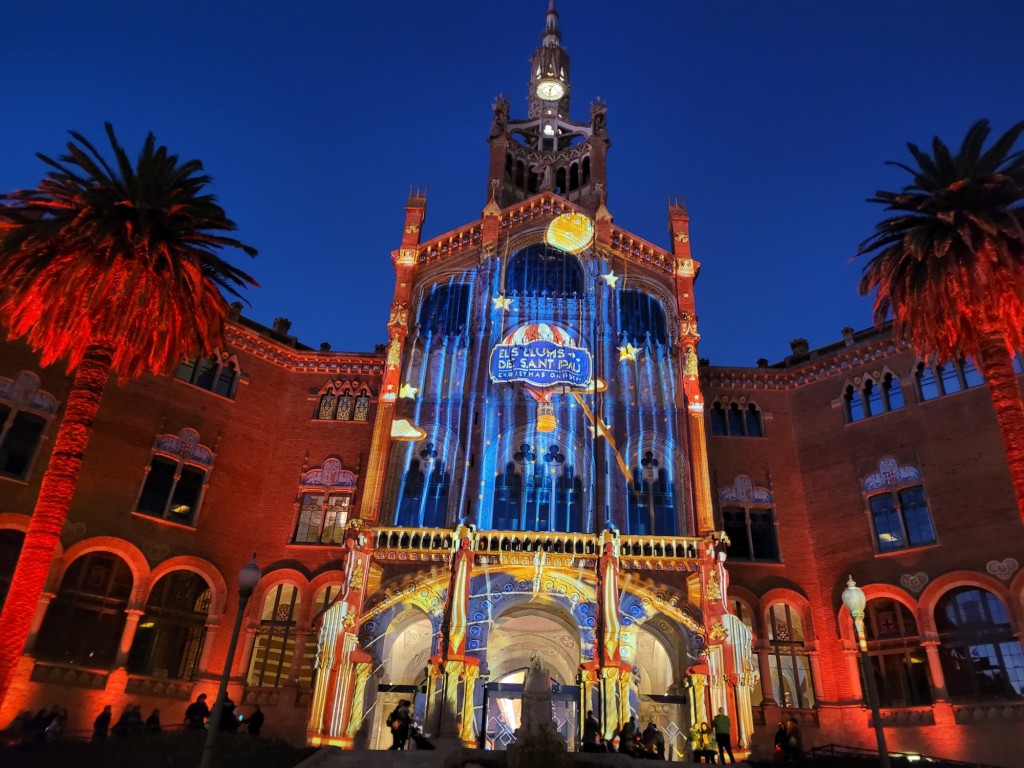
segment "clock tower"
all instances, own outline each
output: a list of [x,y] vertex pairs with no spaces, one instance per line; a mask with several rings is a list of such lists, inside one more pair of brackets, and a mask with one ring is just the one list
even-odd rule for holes
[[549,0],[541,42],[531,58],[531,65],[527,118],[510,121],[508,100],[500,94],[493,104],[494,118],[489,139],[490,155],[488,196],[503,208],[542,191],[551,191],[593,213],[605,199],[605,156],[610,143],[606,128],[606,107],[600,99],[591,104],[589,123],[576,123],[570,119],[570,59],[562,44],[555,0]]

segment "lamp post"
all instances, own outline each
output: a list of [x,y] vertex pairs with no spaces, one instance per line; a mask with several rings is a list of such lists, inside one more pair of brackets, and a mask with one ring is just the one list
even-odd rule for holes
[[872,713],[881,768],[890,768],[890,761],[880,711],[878,694],[875,679],[868,652],[864,628],[864,611],[866,604],[866,596],[850,576],[847,583],[847,587],[842,594],[843,603],[853,618],[860,653],[862,670],[865,686],[865,697]]
[[239,587],[239,603],[215,702],[208,721],[208,731],[199,768],[210,768],[213,750],[219,734],[221,717],[243,617],[248,601],[262,574],[254,556],[238,573]]

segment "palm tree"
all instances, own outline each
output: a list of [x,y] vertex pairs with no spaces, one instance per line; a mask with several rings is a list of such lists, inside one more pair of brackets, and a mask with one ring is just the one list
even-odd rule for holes
[[896,338],[908,342],[918,355],[945,363],[965,355],[976,358],[989,387],[1006,452],[1019,512],[1024,519],[1024,405],[1013,367],[1013,351],[1024,346],[1024,151],[1012,151],[1024,128],[1024,121],[1017,123],[987,149],[983,148],[991,129],[987,120],[979,120],[968,131],[956,155],[937,137],[933,139],[931,155],[909,143],[916,167],[891,162],[911,174],[914,181],[898,192],[878,191],[868,202],[880,203],[895,214],[876,225],[875,233],[860,245],[857,255],[870,255],[859,285],[862,296],[877,289],[873,320],[881,326],[891,313]]
[[75,490],[92,424],[111,373],[124,381],[148,373],[165,373],[183,357],[208,355],[221,342],[227,307],[222,291],[238,296],[237,289],[257,284],[249,275],[225,262],[219,255],[222,248],[237,248],[254,257],[256,250],[222,234],[236,229],[212,196],[203,192],[211,180],[198,160],[181,162],[149,134],[134,167],[108,122],[105,128],[115,157],[113,166],[81,135],[72,131],[66,154],[58,160],[38,155],[51,168],[37,187],[0,196],[0,319],[11,339],[22,338],[39,353],[44,366],[64,359],[73,378],[65,409],[0,620],[0,702],[5,696],[28,633]]

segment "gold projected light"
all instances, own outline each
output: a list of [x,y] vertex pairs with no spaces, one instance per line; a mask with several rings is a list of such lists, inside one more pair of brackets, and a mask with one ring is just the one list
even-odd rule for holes
[[589,246],[594,241],[594,229],[593,224],[587,216],[579,213],[566,213],[555,218],[548,227],[545,238],[548,245],[563,251],[575,254],[579,253]]

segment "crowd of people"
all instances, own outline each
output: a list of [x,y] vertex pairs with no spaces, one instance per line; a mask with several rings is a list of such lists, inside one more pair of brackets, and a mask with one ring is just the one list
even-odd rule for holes
[[[631,716],[617,731],[618,744],[616,751],[637,758],[665,760],[665,742],[664,735],[652,719],[643,731],[639,731],[635,716]],[[588,709],[584,722],[582,750],[586,752],[611,752],[616,750],[615,746],[602,737],[600,724],[593,712]]]
[[[19,713],[0,737],[0,744],[11,745],[27,745],[54,742],[73,735],[67,733],[68,710],[56,705],[49,709],[41,709],[34,715],[28,709]],[[94,741],[131,738],[141,734],[159,734],[164,731],[159,709],[155,709],[144,719],[140,706],[129,703],[114,722],[112,706],[106,705],[94,720],[90,738]],[[246,717],[241,715],[233,701],[225,699],[218,728],[233,733],[246,724],[249,735],[260,736],[265,717],[259,705]],[[186,709],[184,717],[184,729],[201,730],[207,729],[211,713],[207,703],[207,694],[201,694]]]

